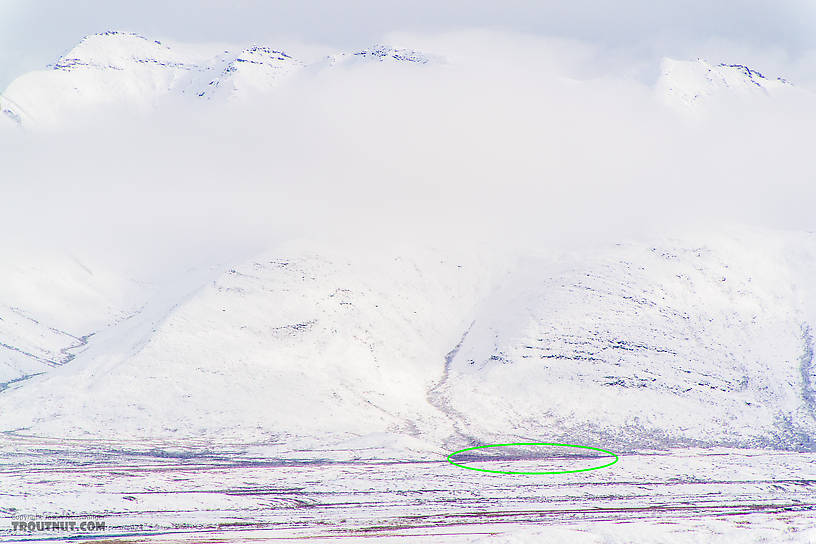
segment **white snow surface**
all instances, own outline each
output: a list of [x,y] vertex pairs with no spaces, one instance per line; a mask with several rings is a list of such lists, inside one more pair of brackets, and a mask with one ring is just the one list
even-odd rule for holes
[[450,369],[438,393],[450,410],[462,416],[456,428],[480,440],[497,441],[509,433],[528,440],[544,435],[568,442],[615,444],[619,447],[698,443],[813,448],[814,424],[812,340],[797,274],[815,263],[791,260],[784,249],[761,237],[712,240],[700,245],[669,243],[647,247],[630,243],[554,262],[528,259],[491,300],[491,310],[480,315],[450,363]]
[[[191,542],[179,526],[229,539],[297,537],[370,539],[373,535],[462,542],[576,541],[581,542],[751,541],[809,542],[814,538],[812,460],[816,447],[816,374],[812,329],[816,319],[816,235],[735,228],[729,231],[587,247],[499,249],[446,242],[381,246],[338,240],[298,240],[275,246],[243,262],[195,268],[151,286],[85,257],[5,251],[0,266],[0,427],[8,502],[3,514],[109,515],[111,535],[133,530]],[[52,129],[120,107],[145,112],[170,99],[206,105],[244,100],[323,70],[389,65],[414,67],[445,62],[442,57],[383,45],[329,56],[311,66],[273,47],[170,44],[128,33],[107,32],[85,38],[47,70],[21,75],[0,97],[0,130]],[[620,453],[620,462],[608,470],[567,475],[564,480],[517,480],[458,469],[444,461],[448,452],[475,445],[511,442],[553,442],[599,446]],[[692,118],[729,102],[753,104],[782,93],[805,92],[744,66],[664,60],[655,90],[658,100]],[[532,449],[514,448],[520,459],[498,460],[500,469],[528,469],[547,461]],[[0,537],[18,539],[7,527]]]
[[223,271],[212,270],[164,293],[142,312],[98,335],[69,365],[10,386],[0,396],[0,429],[44,436],[172,437],[238,441],[401,434],[442,446],[511,439],[597,442],[616,448],[715,445],[810,450],[814,449],[814,370],[806,278],[814,275],[814,237],[807,235],[750,233],[700,241],[664,240],[653,245],[628,244],[567,253],[515,256],[461,249],[402,248],[385,251],[302,243],[281,247]]
[[[238,440],[335,435],[340,439],[400,434],[435,444],[464,444],[508,438],[580,440],[624,448],[681,445],[813,449],[815,435],[812,346],[814,241],[807,235],[749,233],[619,245],[568,252],[527,251],[512,256],[461,247],[408,247],[371,251],[340,244],[296,243],[223,268],[201,269],[158,290],[135,289],[121,277],[73,259],[37,265],[8,256],[0,271],[0,428],[49,436],[102,434],[150,437],[222,437]],[[230,48],[163,43],[130,33],[108,32],[85,38],[50,69],[20,76],[2,96],[6,117],[25,126],[57,126],[67,118],[114,106],[149,108],[164,97],[230,100],[271,89],[304,70],[305,64],[281,51],[263,46]],[[727,92],[753,96],[781,92],[792,86],[742,66],[665,60],[658,89],[666,98],[689,107]],[[422,65],[442,60],[414,50],[377,46],[353,53],[332,55],[313,68],[360,63]]]
[[[338,52],[310,65],[274,47],[258,44],[231,46],[162,42],[128,32],[108,31],[85,37],[72,49],[57,60],[49,69],[31,72],[16,78],[0,96],[1,131],[17,124],[36,130],[58,129],[91,115],[102,115],[111,108],[146,111],[169,99],[181,97],[187,100],[215,100],[219,102],[241,100],[276,89],[307,68],[311,74],[333,67],[366,64],[439,65],[447,62],[443,56],[406,48],[378,45],[350,52]],[[747,66],[727,63],[713,64],[704,60],[684,61],[665,58],[661,64],[661,75],[655,87],[657,98],[673,109],[694,116],[721,101],[748,101],[781,93],[802,92],[783,78],[767,76]]]
[[136,309],[137,293],[143,289],[138,284],[101,265],[69,255],[40,255],[34,258],[28,252],[16,254],[13,250],[7,249],[0,264],[0,390],[8,382],[47,371],[71,361],[86,345],[88,338],[98,331],[106,329]]
[[391,430],[414,434],[418,426],[445,435],[446,417],[428,406],[424,395],[439,377],[441,356],[467,325],[468,308],[480,299],[480,268],[436,254],[418,260],[397,254],[385,256],[345,256],[324,248],[318,253],[306,250],[266,255],[230,269],[213,281],[202,285],[190,298],[161,315],[137,316],[125,323],[129,328],[146,319],[149,323],[147,336],[123,352],[119,341],[111,342],[111,349],[76,360],[70,370],[15,390],[21,400],[0,408],[4,421],[15,429],[32,423],[48,436],[72,428],[74,433],[90,426],[96,434],[102,421],[113,432],[140,436],[216,434],[254,438],[272,435],[361,434]]
[[[216,45],[161,42],[134,33],[110,31],[84,37],[76,46],[57,60],[50,69],[31,72],[16,78],[0,96],[0,110],[4,115],[4,125],[17,124],[35,129],[55,129],[88,115],[104,112],[108,108],[123,108],[145,111],[172,97],[187,97],[191,99],[244,100],[255,94],[272,90],[300,71],[306,65],[283,51],[257,44],[224,48]],[[335,54],[315,65],[317,69],[343,64],[366,62],[384,62],[422,65],[432,61],[433,57],[414,50],[379,45],[371,48]]]
[[738,101],[745,102],[798,91],[790,82],[781,77],[770,77],[745,65],[723,63],[713,64],[705,60],[687,61],[664,58],[661,63],[659,78],[655,88],[658,98],[671,107],[681,112],[699,114],[703,110],[724,101]]

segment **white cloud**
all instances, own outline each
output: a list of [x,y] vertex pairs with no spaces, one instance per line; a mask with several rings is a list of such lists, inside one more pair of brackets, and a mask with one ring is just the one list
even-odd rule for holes
[[236,252],[251,251],[283,237],[308,233],[358,236],[374,232],[394,238],[437,239],[443,236],[490,239],[504,243],[541,244],[569,240],[625,237],[689,224],[735,221],[778,227],[816,228],[808,207],[816,195],[811,176],[808,132],[814,104],[771,100],[726,108],[701,123],[690,124],[654,101],[651,87],[634,78],[617,76],[606,69],[606,54],[591,44],[498,32],[471,31],[415,36],[417,42],[456,61],[438,66],[356,66],[319,73],[244,105],[189,107],[174,103],[146,117],[110,111],[55,135],[4,134],[3,201],[0,225],[6,239],[117,255],[126,263],[140,262],[153,274],[171,263],[218,259]]

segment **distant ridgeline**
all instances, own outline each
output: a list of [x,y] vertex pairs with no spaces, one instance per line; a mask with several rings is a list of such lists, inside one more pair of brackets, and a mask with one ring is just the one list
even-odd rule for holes
[[[165,43],[132,33],[110,31],[85,37],[72,49],[46,70],[24,74],[11,83],[0,99],[0,106],[5,118],[17,124],[49,127],[58,124],[63,114],[104,104],[120,103],[141,107],[148,106],[163,95],[175,94],[207,99],[229,99],[274,89],[307,65],[278,49],[256,45],[234,50],[213,51],[212,47]],[[422,65],[434,61],[433,57],[414,50],[377,45],[372,48],[332,55],[313,65],[317,68],[359,62],[387,62]]]
[[[321,70],[335,66],[366,62],[420,65],[445,63],[444,58],[409,49],[377,45],[367,49],[337,53],[309,65],[280,50],[259,45],[216,51],[212,47],[165,43],[132,33],[110,31],[85,37],[72,49],[56,61],[49,69],[25,74],[13,81],[0,97],[0,111],[5,122],[33,128],[58,126],[68,116],[93,111],[94,107],[114,104],[137,108],[149,108],[166,95],[187,96],[200,99],[233,100],[276,89],[305,68]],[[684,61],[664,59],[656,89],[657,97],[676,109],[697,114],[714,96],[748,97],[783,92],[794,87],[783,78],[768,78],[758,71],[739,64],[710,64],[704,60]]]

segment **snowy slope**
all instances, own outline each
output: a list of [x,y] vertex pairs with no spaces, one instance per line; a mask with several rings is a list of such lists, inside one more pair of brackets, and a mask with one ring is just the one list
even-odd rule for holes
[[42,323],[19,308],[2,305],[0,309],[0,383],[3,388],[6,384],[25,377],[44,372],[51,368],[67,363],[74,357],[72,350],[82,347],[87,341],[87,337],[78,337]]
[[712,444],[806,448],[816,448],[816,406],[813,401],[816,378],[809,324],[802,312],[804,296],[796,287],[796,268],[813,272],[814,261],[786,261],[783,251],[760,237],[741,240],[711,240],[702,245],[669,244],[646,247],[628,245],[556,263],[532,259],[495,298],[496,311],[477,320],[453,358],[445,381],[436,392],[443,406],[463,419],[457,426],[461,433],[484,440],[548,438],[568,442],[613,444],[618,447]]
[[484,287],[482,267],[432,252],[410,258],[399,254],[345,256],[325,247],[318,252],[300,249],[263,256],[229,270],[160,317],[142,314],[122,325],[133,328],[139,319],[150,319],[146,326],[138,326],[141,341],[130,332],[114,341],[102,341],[111,348],[88,352],[64,369],[9,392],[0,411],[4,428],[36,427],[38,433],[56,434],[70,428],[81,434],[85,429],[141,436],[194,436],[249,437],[390,432],[450,434],[445,417],[427,404],[426,393],[439,377],[442,358],[461,331]]
[[[85,37],[49,69],[24,74],[12,82],[0,97],[0,108],[5,126],[21,125],[31,128],[53,128],[114,106],[146,111],[172,96],[192,101],[204,99],[219,102],[243,99],[278,88],[307,67],[311,74],[337,66],[353,66],[361,64],[397,64],[418,66],[444,63],[443,58],[412,49],[378,45],[364,49],[330,55],[322,61],[308,65],[281,50],[261,45],[226,47],[159,42],[136,34],[110,31]],[[675,109],[696,115],[719,102],[743,102],[780,94],[801,92],[784,79],[768,77],[757,71],[739,64],[712,64],[700,59],[696,61],[682,61],[665,58],[661,63],[661,75],[654,89],[658,99]]]
[[[199,270],[168,284],[146,304],[119,275],[68,258],[34,264],[6,255],[0,275],[0,430],[26,429],[35,435],[90,434],[160,437],[205,436],[246,440],[269,437],[402,433],[440,444],[461,444],[518,438],[597,442],[619,447],[687,444],[814,449],[814,369],[811,334],[816,298],[807,290],[816,265],[813,237],[804,235],[746,233],[738,236],[615,246],[566,254],[527,252],[504,259],[467,248],[369,250],[306,243],[278,249],[225,270]],[[87,37],[48,70],[23,75],[0,98],[6,126],[47,127],[109,107],[151,108],[165,97],[221,102],[265,92],[296,76],[306,66],[282,51],[260,46],[230,49],[162,43],[133,34],[110,32]],[[791,86],[742,66],[665,60],[658,90],[672,105],[688,111],[734,96],[750,99],[787,91]],[[421,66],[439,60],[414,50],[377,46],[357,52],[330,56],[312,69],[363,64]]]
[[137,108],[146,108],[154,104],[156,99],[175,89],[199,86],[209,71],[214,73],[227,61],[223,57],[211,56],[191,48],[181,51],[159,42],[129,33],[107,32],[86,37],[75,47],[57,60],[51,69],[32,72],[21,76],[13,81],[3,94],[2,109],[25,125],[51,127],[57,124],[66,116],[81,114],[86,108],[116,105],[125,103]]
[[267,91],[278,86],[287,78],[297,72],[304,65],[284,52],[271,49],[267,47],[254,46],[244,50],[226,65],[217,76],[207,83],[206,87],[197,92],[197,96],[209,98],[227,98]]
[[370,62],[383,63],[398,63],[417,64],[419,65],[443,61],[439,58],[413,49],[405,48],[399,48],[379,44],[372,47],[353,52],[344,52],[329,56],[327,60],[330,65],[339,64],[370,63]]
[[792,91],[794,87],[786,79],[768,77],[757,71],[739,64],[712,64],[702,59],[694,61],[683,61],[663,58],[660,68],[660,76],[656,85],[656,92],[659,98],[672,107],[682,111],[695,111],[710,105],[718,100],[753,100]]
[[[225,49],[214,46],[162,42],[131,33],[110,31],[85,37],[70,51],[58,59],[50,69],[27,73],[14,80],[0,96],[0,110],[4,115],[4,124],[17,124],[34,128],[53,128],[86,115],[99,112],[101,108],[124,107],[147,111],[169,96],[182,96],[191,99],[215,99],[219,101],[248,97],[277,88],[304,67],[304,63],[282,51],[259,45],[232,47]],[[372,48],[349,53],[339,53],[316,65],[317,69],[350,62],[385,61],[412,64],[427,64],[432,58],[414,50],[376,46]]]
[[85,347],[90,336],[134,311],[140,288],[137,284],[99,265],[85,263],[73,257],[55,255],[32,258],[31,254],[17,255],[7,250],[0,265],[0,387],[5,387],[5,383],[51,370],[72,360]]
[[[437,444],[458,444],[514,438],[599,442],[617,447],[718,444],[814,449],[815,441],[812,345],[797,279],[814,272],[813,238],[778,239],[753,236],[694,244],[675,241],[653,246],[626,245],[571,255],[525,257],[507,271],[510,261],[428,250],[379,253],[303,247],[267,254],[229,270],[141,329],[143,342],[108,342],[116,352],[90,350],[57,372],[11,387],[0,396],[0,426],[45,435],[94,433],[98,436],[203,437],[243,440],[263,438],[344,436],[386,432],[412,435]],[[777,257],[771,264],[755,256],[758,243]]]

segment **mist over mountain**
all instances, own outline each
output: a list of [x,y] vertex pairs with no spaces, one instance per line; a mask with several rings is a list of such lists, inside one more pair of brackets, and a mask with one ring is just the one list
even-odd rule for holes
[[[237,441],[400,434],[436,447],[515,439],[579,439],[624,448],[709,445],[814,450],[816,438],[811,286],[816,258],[809,205],[803,118],[814,113],[813,93],[744,65],[665,59],[650,86],[623,76],[584,77],[588,55],[569,44],[482,33],[455,34],[401,47],[377,45],[306,62],[266,44],[223,47],[170,43],[122,31],[87,36],[49,68],[20,76],[2,93],[4,174],[11,205],[2,219],[8,245],[20,252],[2,269],[0,429],[43,436],[217,437]],[[66,255],[50,265],[37,261],[50,254]]]
[[[83,38],[76,46],[57,60],[49,69],[26,74],[14,80],[4,92],[0,107],[8,118],[21,125],[54,129],[72,115],[93,114],[93,109],[108,106],[124,106],[142,111],[173,95],[189,96],[209,100],[247,99],[254,93],[268,92],[305,68],[305,64],[282,51],[258,45],[221,51],[214,46],[196,46],[184,44],[167,44],[132,33],[110,31]],[[370,49],[332,55],[317,65],[331,66],[338,63],[376,61],[427,63],[429,59],[416,51],[377,46]]]
[[0,346],[0,541],[108,540],[219,541],[580,542],[814,542],[816,435],[816,225],[812,135],[816,112],[814,7],[805,2],[643,2],[367,2],[62,2],[0,1]]

